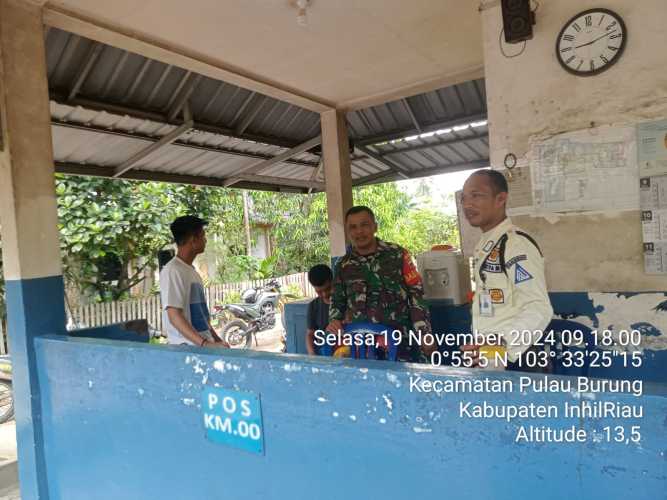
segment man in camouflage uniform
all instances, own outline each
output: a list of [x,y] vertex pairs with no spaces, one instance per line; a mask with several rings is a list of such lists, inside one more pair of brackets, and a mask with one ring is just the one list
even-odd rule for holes
[[330,323],[326,329],[335,332],[342,330],[345,323],[364,321],[383,324],[403,332],[402,342],[399,348],[399,359],[410,361],[425,361],[424,354],[429,354],[436,346],[425,346],[409,345],[406,334],[410,330],[426,334],[431,332],[429,310],[423,299],[423,286],[421,278],[408,251],[398,245],[380,240],[375,237],[377,226],[372,210],[364,206],[354,206],[346,213],[345,224],[347,236],[352,241],[352,250],[337,262],[334,273],[334,289],[329,315]]

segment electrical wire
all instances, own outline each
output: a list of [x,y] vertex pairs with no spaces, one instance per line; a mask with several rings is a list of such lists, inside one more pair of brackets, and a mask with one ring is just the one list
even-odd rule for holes
[[524,40],[522,46],[520,50],[517,54],[509,55],[504,51],[503,46],[502,38],[504,33],[504,28],[502,28],[500,32],[499,39],[499,46],[501,54],[506,58],[514,58],[519,56],[522,55],[525,49],[526,45],[526,41]]

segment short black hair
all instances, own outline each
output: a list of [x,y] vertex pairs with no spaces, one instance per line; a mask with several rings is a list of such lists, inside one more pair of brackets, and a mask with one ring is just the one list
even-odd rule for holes
[[190,237],[198,235],[203,228],[208,224],[208,222],[198,217],[191,215],[187,215],[176,218],[172,223],[170,227],[175,243],[180,246],[187,242],[190,238]]
[[508,184],[506,178],[499,172],[495,170],[488,169],[476,170],[472,175],[481,175],[486,176],[491,186],[493,193],[496,195],[503,192],[508,193]]
[[364,212],[368,213],[373,221],[374,222],[376,222],[375,215],[374,213],[369,207],[360,205],[358,206],[354,206],[347,210],[346,214],[345,215],[345,221],[347,221],[348,217],[351,215]]
[[332,281],[333,277],[332,270],[328,265],[323,264],[319,264],[314,266],[309,270],[308,275],[308,279],[311,285],[314,286],[319,287],[324,285],[328,282]]

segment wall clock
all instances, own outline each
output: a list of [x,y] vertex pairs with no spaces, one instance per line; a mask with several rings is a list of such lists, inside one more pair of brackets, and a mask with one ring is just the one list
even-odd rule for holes
[[556,55],[563,68],[573,74],[580,76],[591,76],[599,73],[609,68],[619,59],[625,47],[627,36],[627,30],[621,17],[610,9],[596,8],[581,12],[570,19],[562,28],[556,41]]

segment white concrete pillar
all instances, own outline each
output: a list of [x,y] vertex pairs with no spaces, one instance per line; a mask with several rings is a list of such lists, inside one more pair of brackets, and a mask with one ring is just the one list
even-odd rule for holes
[[3,139],[3,149],[0,155],[0,214],[2,224],[3,258],[5,278],[10,280],[62,275],[57,224],[57,211],[55,194],[53,157],[43,28],[40,8],[20,0],[0,0],[0,80]]
[[0,0],[0,116],[2,131],[0,151],[0,222],[2,229],[3,263],[6,285],[9,341],[12,358],[21,496],[25,499],[48,499],[48,488],[42,424],[41,396],[37,371],[35,338],[43,334],[65,334],[64,298],[59,246],[47,75],[41,7],[35,3],[18,0]]
[[321,113],[322,144],[328,213],[329,235],[332,259],[345,255],[346,243],[344,220],[345,213],[352,205],[352,183],[347,126],[344,112],[336,110],[331,110]]

